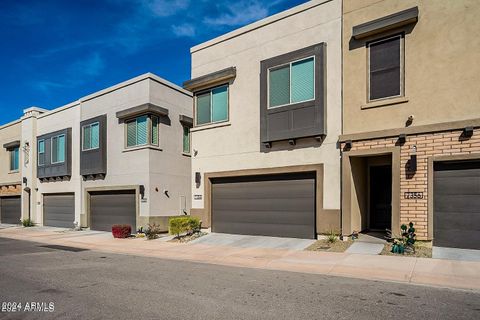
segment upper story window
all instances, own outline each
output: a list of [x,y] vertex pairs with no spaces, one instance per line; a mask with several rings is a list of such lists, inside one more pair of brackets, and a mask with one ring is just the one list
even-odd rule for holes
[[295,61],[268,69],[268,100],[269,98],[268,108],[272,108],[313,100],[315,97],[315,57],[311,57]]
[[158,117],[151,115],[144,115],[134,119],[126,121],[126,133],[127,147],[132,147],[148,145],[153,145],[158,146],[159,142],[159,138]]
[[403,96],[404,87],[403,80],[404,59],[403,48],[403,35],[396,35],[394,36],[370,42],[367,44],[368,52],[368,71],[369,87],[368,89],[369,101],[395,97]]
[[94,150],[99,148],[100,135],[99,128],[100,127],[99,122],[96,122],[89,124],[82,127],[83,143],[82,147],[82,151]]
[[19,147],[15,147],[10,150],[10,171],[15,172],[19,170],[19,161],[20,163],[19,154]]
[[191,142],[190,129],[189,127],[184,125],[183,128],[183,153],[188,154],[190,154],[190,146]]
[[66,152],[65,143],[65,136],[66,135],[62,134],[61,135],[55,136],[51,138],[51,162],[52,164],[63,163],[65,162],[65,150]]
[[207,90],[196,94],[196,109],[195,113],[196,117],[196,125],[202,125],[221,122],[228,121],[229,109],[228,89],[228,85],[223,85],[218,87]]
[[44,141],[43,139],[38,141],[38,164],[39,166],[43,166],[45,163],[45,139]]

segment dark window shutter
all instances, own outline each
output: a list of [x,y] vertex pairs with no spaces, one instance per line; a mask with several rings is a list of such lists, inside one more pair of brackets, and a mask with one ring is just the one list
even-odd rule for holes
[[370,100],[372,100],[401,95],[401,61],[400,44],[401,38],[398,36],[373,43],[369,45],[370,55]]

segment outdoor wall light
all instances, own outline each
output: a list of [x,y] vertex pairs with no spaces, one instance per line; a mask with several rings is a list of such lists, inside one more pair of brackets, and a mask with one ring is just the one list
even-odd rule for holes
[[201,182],[201,176],[200,172],[195,172],[195,182],[196,184],[200,184]]
[[141,196],[141,199],[144,199],[145,193],[145,187],[144,185],[140,185],[139,188],[139,192]]
[[400,134],[398,138],[398,142],[403,144],[404,143],[406,142],[406,134]]
[[417,153],[417,148],[415,144],[412,148],[411,154],[410,156],[409,167],[410,171],[415,172],[417,169],[417,156],[416,151]]
[[464,128],[462,133],[463,137],[470,138],[473,136],[473,131],[474,131],[473,127],[466,127]]

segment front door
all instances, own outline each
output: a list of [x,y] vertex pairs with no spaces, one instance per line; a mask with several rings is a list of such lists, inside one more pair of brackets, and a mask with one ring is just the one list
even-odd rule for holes
[[391,214],[392,208],[391,204],[392,198],[392,167],[389,165],[385,165],[381,166],[374,166],[370,167],[370,224],[369,229],[375,229],[380,230],[391,229]]

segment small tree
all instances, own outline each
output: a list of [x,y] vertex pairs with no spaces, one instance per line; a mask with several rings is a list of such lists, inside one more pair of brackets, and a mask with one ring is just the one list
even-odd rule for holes
[[414,245],[416,241],[416,237],[415,230],[413,222],[409,222],[408,226],[404,224],[401,225],[401,237],[397,238],[394,238],[391,252],[396,253],[403,254],[404,251],[415,252],[415,247]]

